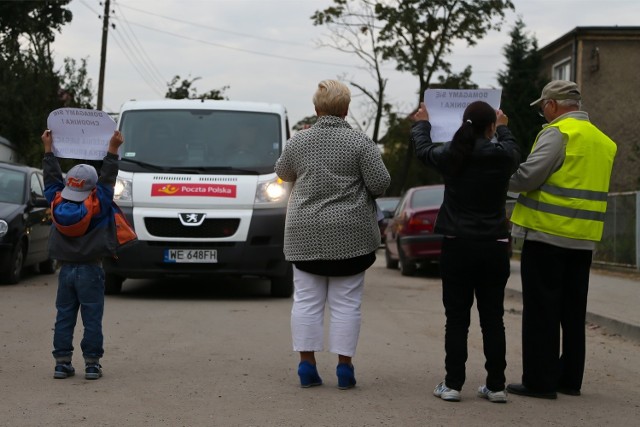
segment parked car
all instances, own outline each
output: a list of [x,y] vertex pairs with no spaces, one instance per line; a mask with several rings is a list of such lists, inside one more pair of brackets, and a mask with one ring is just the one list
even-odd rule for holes
[[39,272],[45,274],[53,274],[56,269],[56,262],[48,257],[48,240],[52,221],[49,203],[44,196],[42,170],[22,165],[0,162],[0,282],[14,284],[20,280],[23,268],[27,266],[38,266]]
[[376,199],[378,210],[382,213],[383,217],[378,223],[379,224],[381,239],[381,244],[384,245],[385,239],[385,231],[387,226],[395,211],[400,200],[400,197],[383,197]]
[[428,262],[434,262],[439,259],[441,251],[442,236],[434,233],[434,226],[437,215],[444,197],[444,185],[432,185],[411,188],[407,191],[399,202],[398,207],[386,228],[385,235],[385,253],[386,267],[391,269],[400,268],[401,274],[407,276],[414,275],[419,265]]

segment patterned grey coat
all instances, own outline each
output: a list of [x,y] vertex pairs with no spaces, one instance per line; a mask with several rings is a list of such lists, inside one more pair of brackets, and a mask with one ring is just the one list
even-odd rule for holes
[[335,260],[352,258],[376,251],[380,243],[380,238],[374,198],[383,194],[390,182],[390,177],[375,143],[363,133],[354,129],[343,119],[333,116],[321,116],[311,128],[298,133],[289,140],[275,166],[275,170],[279,177],[285,181],[294,183],[287,210],[284,241],[285,258],[290,261]]

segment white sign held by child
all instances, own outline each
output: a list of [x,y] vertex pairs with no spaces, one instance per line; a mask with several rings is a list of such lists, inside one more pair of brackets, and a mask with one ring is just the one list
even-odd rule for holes
[[451,141],[454,134],[461,125],[464,111],[469,104],[476,101],[483,101],[487,103],[497,110],[500,106],[501,93],[501,89],[426,89],[424,96],[424,102],[429,113],[429,120],[432,125],[431,136],[433,142],[444,142]]
[[117,127],[116,122],[104,111],[74,108],[61,108],[50,112],[47,121],[47,128],[52,131],[53,145],[53,152],[56,157],[89,160],[102,160],[107,152],[110,139]]

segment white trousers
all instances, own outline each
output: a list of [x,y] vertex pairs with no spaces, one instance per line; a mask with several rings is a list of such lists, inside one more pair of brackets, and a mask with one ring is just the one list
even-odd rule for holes
[[291,323],[293,350],[297,352],[315,352],[324,350],[324,313],[325,305],[329,306],[330,314],[329,341],[329,351],[336,354],[353,357],[357,346],[361,323],[361,305],[364,282],[364,272],[351,276],[329,277],[312,274],[299,270],[294,265],[294,300],[291,315]]

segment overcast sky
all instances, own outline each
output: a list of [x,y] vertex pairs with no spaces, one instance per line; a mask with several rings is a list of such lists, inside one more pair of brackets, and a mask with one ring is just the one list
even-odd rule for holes
[[[311,98],[318,82],[323,79],[347,76],[371,87],[374,81],[361,68],[357,59],[329,48],[318,48],[318,42],[328,33],[325,27],[314,27],[310,18],[314,11],[333,5],[331,0],[111,0],[112,20],[116,28],[109,31],[103,111],[118,111],[122,103],[130,99],[155,99],[164,97],[167,84],[175,74],[185,78],[201,77],[194,85],[200,93],[230,85],[225,94],[232,100],[262,101],[284,104],[288,111],[291,126],[306,116],[314,114]],[[474,48],[467,48],[464,43],[457,44],[450,59],[454,72],[461,72],[469,63],[473,68],[473,81],[483,87],[497,87],[496,75],[504,66],[503,47],[511,41],[508,34],[518,16],[522,16],[528,32],[536,37],[541,47],[579,26],[637,26],[640,15],[640,0],[513,0],[517,11],[507,13],[501,32],[489,32]],[[103,7],[98,0],[73,0],[69,5],[74,21],[63,27],[53,46],[57,63],[62,64],[63,57],[86,58],[94,90],[97,95],[101,41],[101,18]],[[410,75],[397,73],[389,63],[384,70],[388,80],[388,100],[400,111],[409,113],[417,101],[417,80]],[[352,107],[355,112],[362,101],[354,97]]]

